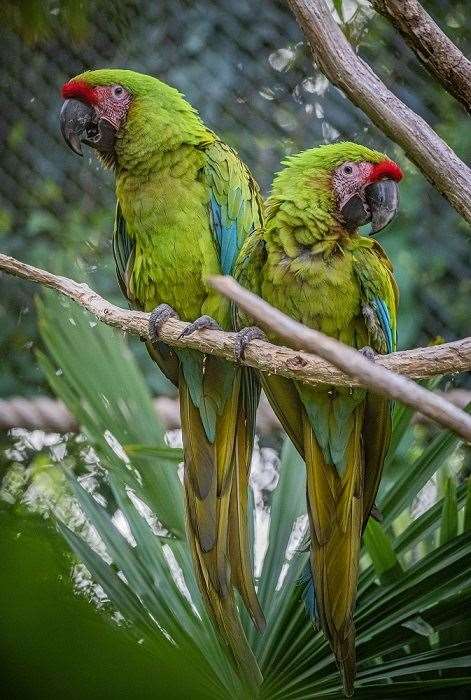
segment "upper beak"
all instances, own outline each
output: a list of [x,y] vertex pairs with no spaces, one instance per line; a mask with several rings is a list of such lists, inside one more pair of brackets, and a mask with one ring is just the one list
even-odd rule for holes
[[116,130],[108,121],[98,118],[94,108],[79,100],[73,98],[65,100],[60,113],[60,123],[62,135],[67,144],[73,151],[79,155],[83,155],[81,144],[84,143],[98,150],[103,153],[109,153],[113,151],[116,134]]
[[399,199],[399,195],[397,183],[393,180],[389,179],[384,179],[369,185],[365,188],[365,198],[368,204],[371,214],[371,234],[376,233],[385,228],[393,219],[398,209]]
[[94,109],[85,103],[75,99],[67,99],[63,105],[60,114],[60,125],[62,134],[67,145],[78,155],[83,155],[81,145],[82,136],[92,124],[95,117]]
[[371,222],[371,230],[370,235],[378,232],[387,226],[394,217],[397,211],[399,201],[398,188],[396,182],[391,179],[383,179],[366,186],[362,192],[356,194],[345,203],[341,210],[342,217],[348,230],[355,230],[361,225]]

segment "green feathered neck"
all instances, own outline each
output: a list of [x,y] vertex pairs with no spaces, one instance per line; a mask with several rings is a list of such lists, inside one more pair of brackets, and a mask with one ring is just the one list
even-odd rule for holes
[[131,170],[136,174],[144,174],[155,170],[162,155],[185,145],[203,145],[216,140],[216,136],[204,126],[197,112],[176,89],[151,76],[128,70],[116,69],[103,69],[85,72],[74,79],[82,80],[91,86],[121,85],[132,94],[132,102],[125,121],[118,132],[116,142],[116,161],[115,165],[117,170]]

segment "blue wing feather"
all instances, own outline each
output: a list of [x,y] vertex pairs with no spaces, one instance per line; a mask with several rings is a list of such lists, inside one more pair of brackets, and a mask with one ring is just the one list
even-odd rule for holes
[[315,591],[310,562],[308,560],[299,578],[299,582],[303,587],[302,596],[307,614],[316,625],[317,623],[317,609]]
[[388,353],[394,352],[396,343],[393,334],[390,314],[386,304],[382,299],[375,297],[372,302],[372,305],[376,313],[382,330],[384,334]]
[[210,205],[213,229],[219,251],[221,270],[224,275],[230,274],[232,272],[238,252],[238,241],[237,222],[224,223],[221,205],[217,201],[213,194],[210,200]]

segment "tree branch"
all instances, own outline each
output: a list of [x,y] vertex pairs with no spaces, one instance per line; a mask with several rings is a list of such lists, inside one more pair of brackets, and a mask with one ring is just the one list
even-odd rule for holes
[[[6,399],[0,399],[0,432],[5,432],[17,428],[28,430],[40,430],[51,433],[53,432],[60,433],[78,432],[80,428],[75,418],[62,401],[46,396],[21,397],[17,396]],[[165,430],[173,430],[181,428],[181,424],[178,398],[160,396],[152,400],[157,418]],[[281,426],[265,396],[262,396],[257,413],[257,432],[263,435],[269,435],[282,430]]]
[[[471,418],[448,401],[385,369],[394,370],[416,379],[452,372],[463,372],[471,369],[471,338],[436,346],[400,352],[378,357],[374,364],[368,361],[357,351],[288,319],[295,331],[288,333],[290,344],[302,348],[307,333],[309,347],[312,351],[312,334],[337,347],[329,362],[322,358],[323,350],[319,352],[320,357],[259,341],[253,341],[246,350],[244,363],[260,371],[277,374],[315,386],[326,384],[341,386],[367,386],[401,401],[415,408],[428,417],[454,430],[467,440],[471,440]],[[10,274],[51,288],[78,303],[102,322],[126,332],[148,339],[148,313],[125,310],[108,302],[86,285],[26,264],[0,253],[0,269]],[[171,318],[162,328],[161,339],[171,346],[187,347],[218,356],[234,362],[234,334],[220,331],[202,331],[180,339],[181,332],[188,324]],[[264,313],[277,314],[283,324],[275,329],[281,335],[286,335],[283,330],[287,317],[242,288],[229,278],[213,278],[214,286],[228,296],[236,294],[237,301],[248,296],[263,305]],[[269,316],[262,315],[262,321],[266,323]],[[259,319],[251,307],[250,314]]]
[[432,184],[467,221],[471,223],[471,171],[425,121],[387,89],[384,84],[373,71],[354,51],[337,24],[324,0],[287,0],[310,45],[313,56],[328,79],[345,93],[351,101],[363,110],[379,128],[401,147]]
[[[46,396],[34,396],[28,397],[15,396],[5,399],[0,399],[0,434],[16,428],[28,430],[39,430],[50,433],[77,433],[80,428],[75,418],[62,401]],[[172,398],[165,396],[160,396],[153,399],[153,405],[157,418],[165,430],[175,430],[181,427],[179,404],[178,398]],[[282,427],[272,409],[265,395],[262,394],[257,413],[257,419],[256,428],[258,433],[265,436],[282,431]],[[446,392],[439,392],[455,405],[464,409],[471,401],[471,390],[461,389],[452,389]],[[428,423],[429,419],[417,412],[414,417],[414,423]]]
[[292,345],[316,354],[332,364],[374,392],[392,398],[408,405],[435,421],[453,430],[469,441],[471,440],[471,416],[466,413],[441,396],[425,389],[403,376],[367,359],[358,351],[318,331],[308,328],[291,318],[239,285],[235,280],[229,277],[217,277],[210,280],[215,289],[233,301],[248,314],[263,326],[269,328]]
[[440,28],[417,0],[370,0],[376,11],[389,20],[415,53],[420,61],[433,77],[438,82],[471,113],[471,62],[467,58]]

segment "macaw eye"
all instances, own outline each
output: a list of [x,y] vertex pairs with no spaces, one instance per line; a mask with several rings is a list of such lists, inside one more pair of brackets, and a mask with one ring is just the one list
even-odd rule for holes
[[119,98],[123,96],[124,91],[123,87],[119,85],[117,85],[112,88],[112,93],[113,97]]
[[353,167],[350,165],[345,165],[343,169],[343,171],[344,173],[349,175],[353,173]]

